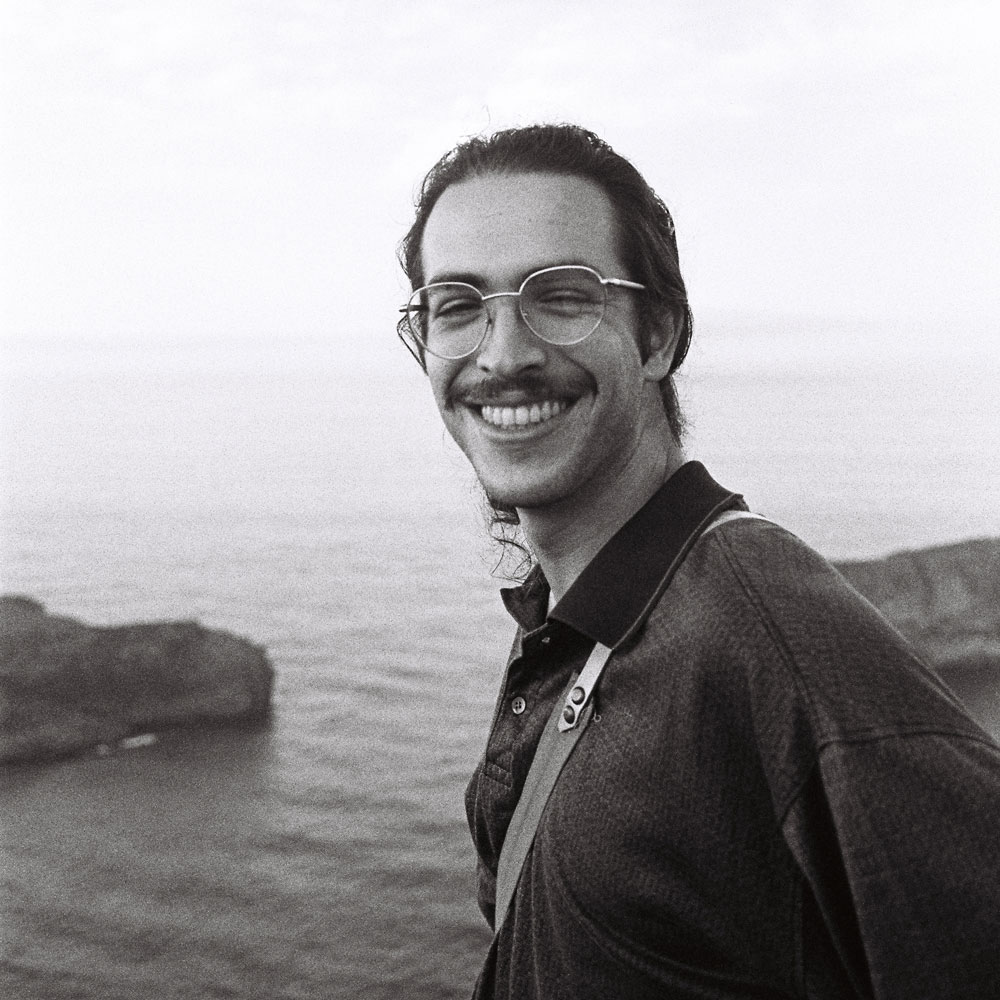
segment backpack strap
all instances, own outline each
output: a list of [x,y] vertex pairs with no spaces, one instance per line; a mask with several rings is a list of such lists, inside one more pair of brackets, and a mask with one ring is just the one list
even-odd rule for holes
[[558,699],[540,738],[520,796],[506,833],[498,865],[495,918],[498,933],[509,908],[523,865],[533,841],[541,815],[564,765],[591,718],[594,706],[590,696],[612,652],[611,648],[597,642],[579,676],[572,679],[562,699]]
[[[532,845],[542,813],[563,768],[593,714],[593,693],[613,650],[600,643],[596,643],[579,675],[572,678],[562,697],[558,699],[541,735],[523,788],[506,833],[498,864],[495,900],[495,928],[498,936],[508,913],[526,857]],[[726,510],[716,516],[702,531],[700,537],[726,522],[739,518],[766,519],[745,510]]]
[[768,519],[759,514],[744,510],[732,509],[724,511],[715,518],[702,532],[703,535],[727,522],[738,519],[750,518],[767,521]]

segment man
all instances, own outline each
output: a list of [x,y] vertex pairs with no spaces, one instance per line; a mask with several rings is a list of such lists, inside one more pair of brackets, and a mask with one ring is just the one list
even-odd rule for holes
[[1000,996],[1000,752],[892,629],[823,559],[775,524],[744,514],[745,504],[685,457],[672,374],[684,357],[692,330],[670,214],[634,168],[593,134],[572,126],[537,126],[470,140],[443,158],[427,177],[400,257],[414,289],[399,330],[425,369],[444,423],[470,461],[502,525],[518,522],[534,562],[523,584],[502,595],[518,629],[484,756],[467,789],[467,812],[479,859],[479,903],[496,934],[476,988],[477,998],[983,998]]

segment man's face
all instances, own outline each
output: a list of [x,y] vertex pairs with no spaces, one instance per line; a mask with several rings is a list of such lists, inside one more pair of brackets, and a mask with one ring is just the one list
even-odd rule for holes
[[[582,343],[559,347],[542,342],[525,324],[512,297],[490,302],[493,321],[483,345],[471,356],[453,362],[426,355],[427,373],[446,427],[471,462],[489,498],[498,505],[529,509],[551,506],[582,493],[616,489],[627,468],[643,453],[643,437],[653,434],[662,439],[666,431],[657,382],[661,372],[640,359],[636,292],[611,288],[601,326]],[[535,270],[563,264],[586,264],[604,277],[629,278],[620,259],[613,207],[601,188],[582,177],[534,174],[476,176],[445,189],[426,224],[421,250],[425,281],[464,280],[486,293],[515,290]]]

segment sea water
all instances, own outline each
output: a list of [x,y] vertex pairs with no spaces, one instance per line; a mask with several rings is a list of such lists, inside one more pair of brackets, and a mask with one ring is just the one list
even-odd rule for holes
[[[277,670],[274,723],[266,730],[166,732],[155,744],[109,755],[3,769],[0,780],[0,996],[29,1000],[124,1000],[128,998],[448,998],[468,995],[489,936],[474,904],[474,862],[464,823],[461,791],[482,748],[510,634],[474,485],[460,453],[445,437],[417,366],[378,351],[357,359],[324,345],[28,348],[6,351],[2,376],[2,591],[33,595],[53,611],[97,624],[189,617],[264,644]],[[691,454],[705,461],[715,477],[831,557],[865,556],[1000,532],[996,359],[943,365],[935,358],[858,357],[855,351],[781,350],[780,337],[693,355],[681,383]]]

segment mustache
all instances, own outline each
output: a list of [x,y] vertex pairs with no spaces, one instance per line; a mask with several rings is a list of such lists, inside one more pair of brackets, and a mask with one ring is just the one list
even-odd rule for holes
[[592,380],[583,373],[573,373],[565,377],[555,378],[541,372],[526,371],[515,376],[503,376],[487,375],[474,381],[453,385],[448,394],[449,404],[484,405],[503,405],[513,396],[521,396],[531,400],[576,399],[593,390]]

